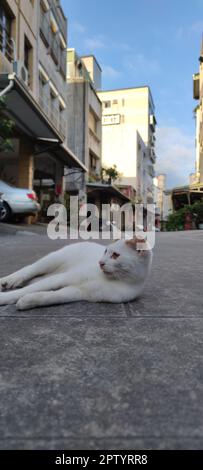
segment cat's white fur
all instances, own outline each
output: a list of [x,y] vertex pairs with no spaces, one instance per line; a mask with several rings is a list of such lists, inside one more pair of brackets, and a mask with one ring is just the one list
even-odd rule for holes
[[0,305],[12,304],[16,303],[19,310],[85,300],[91,302],[126,302],[135,299],[142,291],[151,266],[152,254],[150,250],[138,251],[137,239],[128,241],[120,240],[111,244],[106,248],[98,243],[86,242],[72,244],[46,256],[35,263],[20,270],[0,280]]

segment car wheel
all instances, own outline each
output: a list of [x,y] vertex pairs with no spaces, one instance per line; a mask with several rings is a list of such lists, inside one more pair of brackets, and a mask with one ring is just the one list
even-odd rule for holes
[[0,220],[1,222],[5,222],[8,221],[11,215],[11,211],[8,205],[4,202],[2,203],[0,203]]

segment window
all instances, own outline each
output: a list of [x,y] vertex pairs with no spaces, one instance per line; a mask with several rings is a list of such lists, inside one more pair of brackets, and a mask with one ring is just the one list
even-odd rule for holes
[[30,53],[32,48],[26,36],[25,35],[24,46],[24,64],[27,69],[28,70],[29,70],[30,62]]
[[65,127],[66,125],[64,109],[65,109],[61,104],[60,102],[59,105],[59,129],[62,135],[65,136],[66,131]]
[[0,51],[6,56],[9,61],[12,61],[13,57],[13,45],[11,41],[11,30],[12,20],[13,20],[11,16],[8,12],[4,7],[0,5]]
[[97,134],[97,120],[95,116],[91,110],[89,112],[89,127],[91,131],[95,134]]
[[90,171],[91,171],[95,172],[96,170],[97,165],[97,161],[95,157],[90,152]]
[[111,106],[111,101],[104,101],[103,103],[103,107],[106,108],[112,107]]
[[39,101],[40,105],[44,111],[46,115],[50,118],[51,111],[50,104],[50,91],[49,78],[44,69],[41,69],[39,73]]
[[125,106],[125,99],[122,99],[122,106]]
[[63,77],[66,78],[66,74],[67,62],[67,49],[63,47],[61,43],[60,44],[59,52],[60,60],[59,58],[60,66],[60,71]]
[[48,47],[50,43],[51,31],[50,23],[49,18],[49,14],[44,8],[44,4],[41,3],[40,6],[40,34],[43,41],[46,47]]
[[113,100],[112,104],[115,105],[119,104],[118,103],[118,100]]
[[28,82],[29,86],[31,84],[33,68],[32,66],[33,50],[31,45],[29,41],[25,35],[24,37],[24,64],[28,72],[28,76],[29,84]]
[[39,74],[39,95],[42,100],[43,101],[45,89],[46,82],[43,76],[41,75],[43,74]]

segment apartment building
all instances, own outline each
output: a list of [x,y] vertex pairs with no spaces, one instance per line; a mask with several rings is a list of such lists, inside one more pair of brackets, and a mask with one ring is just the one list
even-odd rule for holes
[[200,65],[199,66],[199,72],[193,75],[193,98],[198,101],[198,103],[194,110],[196,122],[196,134],[195,138],[196,146],[196,153],[195,174],[195,178],[193,178],[193,182],[192,186],[199,190],[203,190],[203,40],[202,43],[199,60]]
[[0,178],[21,187],[35,188],[39,194],[42,205],[46,206],[57,196],[62,196],[64,168],[78,168],[83,172],[86,168],[67,146],[67,133],[66,124],[67,102],[66,62],[67,40],[67,20],[64,14],[59,0],[2,0],[0,6],[0,93],[6,97],[7,109],[7,114],[15,123],[15,129],[12,138],[15,152],[0,155]]
[[99,180],[101,175],[101,132],[102,106],[100,100],[97,95],[96,91],[101,82],[101,69],[95,57],[93,56],[79,57],[74,49],[68,49],[67,54],[67,77],[68,81],[67,96],[67,138],[68,146],[85,166],[87,170],[85,181],[82,182],[79,173],[74,175],[71,171],[71,177],[66,177],[66,186],[68,191],[77,190],[82,185],[84,188],[86,182]]
[[102,102],[102,160],[103,166],[109,167],[115,164],[121,176],[118,183],[126,185],[127,183],[135,188],[137,201],[142,202],[145,204],[153,202],[153,188],[154,166],[156,158],[155,151],[155,130],[156,124],[154,103],[150,90],[148,86],[144,87],[112,90],[98,92],[98,96]]

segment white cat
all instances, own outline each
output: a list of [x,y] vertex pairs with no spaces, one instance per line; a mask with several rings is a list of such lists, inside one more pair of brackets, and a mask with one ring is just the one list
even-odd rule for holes
[[[106,249],[100,244],[89,242],[76,243],[61,249],[46,256],[35,263],[16,272],[0,280],[0,305],[4,305],[17,303],[17,308],[20,310],[84,300],[91,302],[127,302],[136,298],[142,291],[151,266],[152,258],[152,252],[148,249],[140,250],[137,238],[128,241],[120,240],[109,245]],[[147,248],[146,242],[142,240],[143,247]]]

